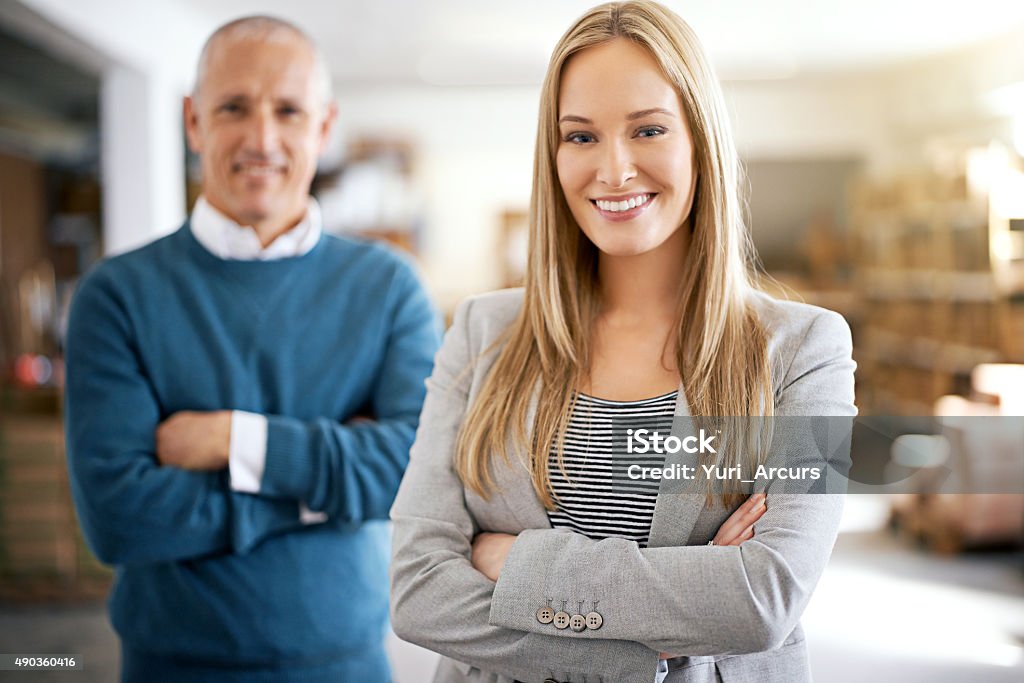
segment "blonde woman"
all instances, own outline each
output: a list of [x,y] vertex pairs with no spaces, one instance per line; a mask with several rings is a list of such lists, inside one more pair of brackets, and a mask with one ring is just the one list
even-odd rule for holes
[[[445,655],[434,681],[640,681],[798,681],[810,678],[799,618],[829,557],[837,532],[842,500],[832,495],[757,494],[737,479],[723,489],[674,494],[623,491],[608,479],[608,436],[612,420],[666,417],[854,415],[850,330],[839,315],[812,306],[776,301],[754,289],[738,188],[740,171],[719,86],[693,31],[677,15],[650,1],[602,4],[581,17],[557,44],[543,85],[532,198],[529,266],[524,288],[475,297],[460,305],[436,362],[409,467],[393,509],[392,620],[399,636]],[[755,448],[734,453],[748,466],[767,454]]]

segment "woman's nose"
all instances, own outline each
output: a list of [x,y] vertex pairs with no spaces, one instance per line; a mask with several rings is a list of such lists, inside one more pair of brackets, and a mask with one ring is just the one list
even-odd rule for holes
[[630,180],[636,176],[636,168],[626,144],[621,142],[608,142],[605,146],[600,162],[597,179],[603,184],[611,188],[621,188]]

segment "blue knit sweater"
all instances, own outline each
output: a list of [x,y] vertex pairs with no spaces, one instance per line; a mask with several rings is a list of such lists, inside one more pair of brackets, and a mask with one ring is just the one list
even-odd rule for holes
[[[344,660],[379,654],[387,623],[387,515],[406,465],[440,332],[435,314],[410,266],[383,247],[326,236],[307,255],[273,261],[224,261],[210,254],[197,242],[187,226],[136,251],[104,261],[79,285],[70,316],[67,346],[66,429],[72,490],[84,534],[98,557],[118,570],[110,602],[112,622],[134,659],[174,662],[180,678],[224,680],[224,668],[276,674],[267,680],[315,680],[314,672],[331,670],[334,680],[349,678]],[[237,409],[261,413],[268,417],[267,458],[259,495],[235,493],[229,488],[227,472],[194,472],[158,465],[153,434],[159,423],[177,411]],[[328,523],[306,526],[299,519],[299,501],[329,516]],[[384,668],[374,680],[387,680],[386,661],[369,664]]]

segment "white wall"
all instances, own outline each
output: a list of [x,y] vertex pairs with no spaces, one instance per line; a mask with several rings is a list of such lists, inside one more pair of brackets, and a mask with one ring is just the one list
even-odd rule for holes
[[884,129],[884,112],[880,106],[882,85],[875,79],[855,76],[840,78],[813,77],[800,79],[726,82],[723,87],[732,118],[737,148],[744,159],[779,159],[866,156],[875,153]]
[[426,200],[426,223],[423,257],[426,280],[442,306],[449,307],[463,296],[499,286],[499,275],[494,267],[501,212],[507,208],[525,209],[529,201],[539,87],[461,88],[402,86],[369,89],[364,86],[338,88],[340,134],[349,139],[361,135],[414,140],[418,152],[414,172]]
[[1012,116],[1024,117],[1024,96],[1011,103],[997,103],[992,96],[995,90],[1018,83],[1024,91],[1024,30],[1019,29],[1000,38],[933,58],[919,60],[879,75],[886,88],[886,137],[890,144],[886,155],[878,157],[876,168],[879,172],[928,161],[930,152],[945,145],[984,144],[994,137],[1011,143]]
[[118,63],[105,69],[101,84],[101,162],[103,181],[103,227],[104,249],[107,254],[123,252],[141,245],[176,228],[185,216],[184,168],[180,113],[181,109],[181,87],[156,70],[146,73]]

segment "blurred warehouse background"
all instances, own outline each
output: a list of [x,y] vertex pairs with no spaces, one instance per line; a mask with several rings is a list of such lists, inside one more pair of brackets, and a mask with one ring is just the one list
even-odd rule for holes
[[[764,266],[788,295],[841,311],[853,327],[860,412],[887,420],[855,455],[867,478],[891,476],[894,468],[943,469],[971,482],[972,495],[937,493],[924,482],[886,488],[887,494],[851,496],[836,552],[806,617],[815,675],[820,681],[1020,681],[1024,675],[1024,495],[991,491],[1024,491],[1024,441],[973,434],[959,416],[1024,416],[1024,326],[1024,2],[979,0],[968,3],[915,0],[708,2],[670,0],[703,38],[723,81],[749,182],[749,223]],[[86,550],[77,529],[65,473],[60,411],[62,330],[74,282],[100,257],[134,248],[180,226],[198,191],[198,163],[186,152],[180,113],[201,46],[215,26],[243,14],[264,12],[288,18],[308,30],[329,57],[341,123],[314,183],[328,230],[389,241],[414,255],[437,302],[447,314],[466,295],[515,284],[525,262],[525,233],[539,88],[549,52],[562,31],[591,3],[586,0],[491,2],[180,0],[0,0],[0,653],[78,653],[86,663],[85,672],[37,675],[34,680],[110,681],[116,679],[119,653],[102,604],[112,575]],[[434,655],[395,641],[392,650],[398,683],[429,680]]]

